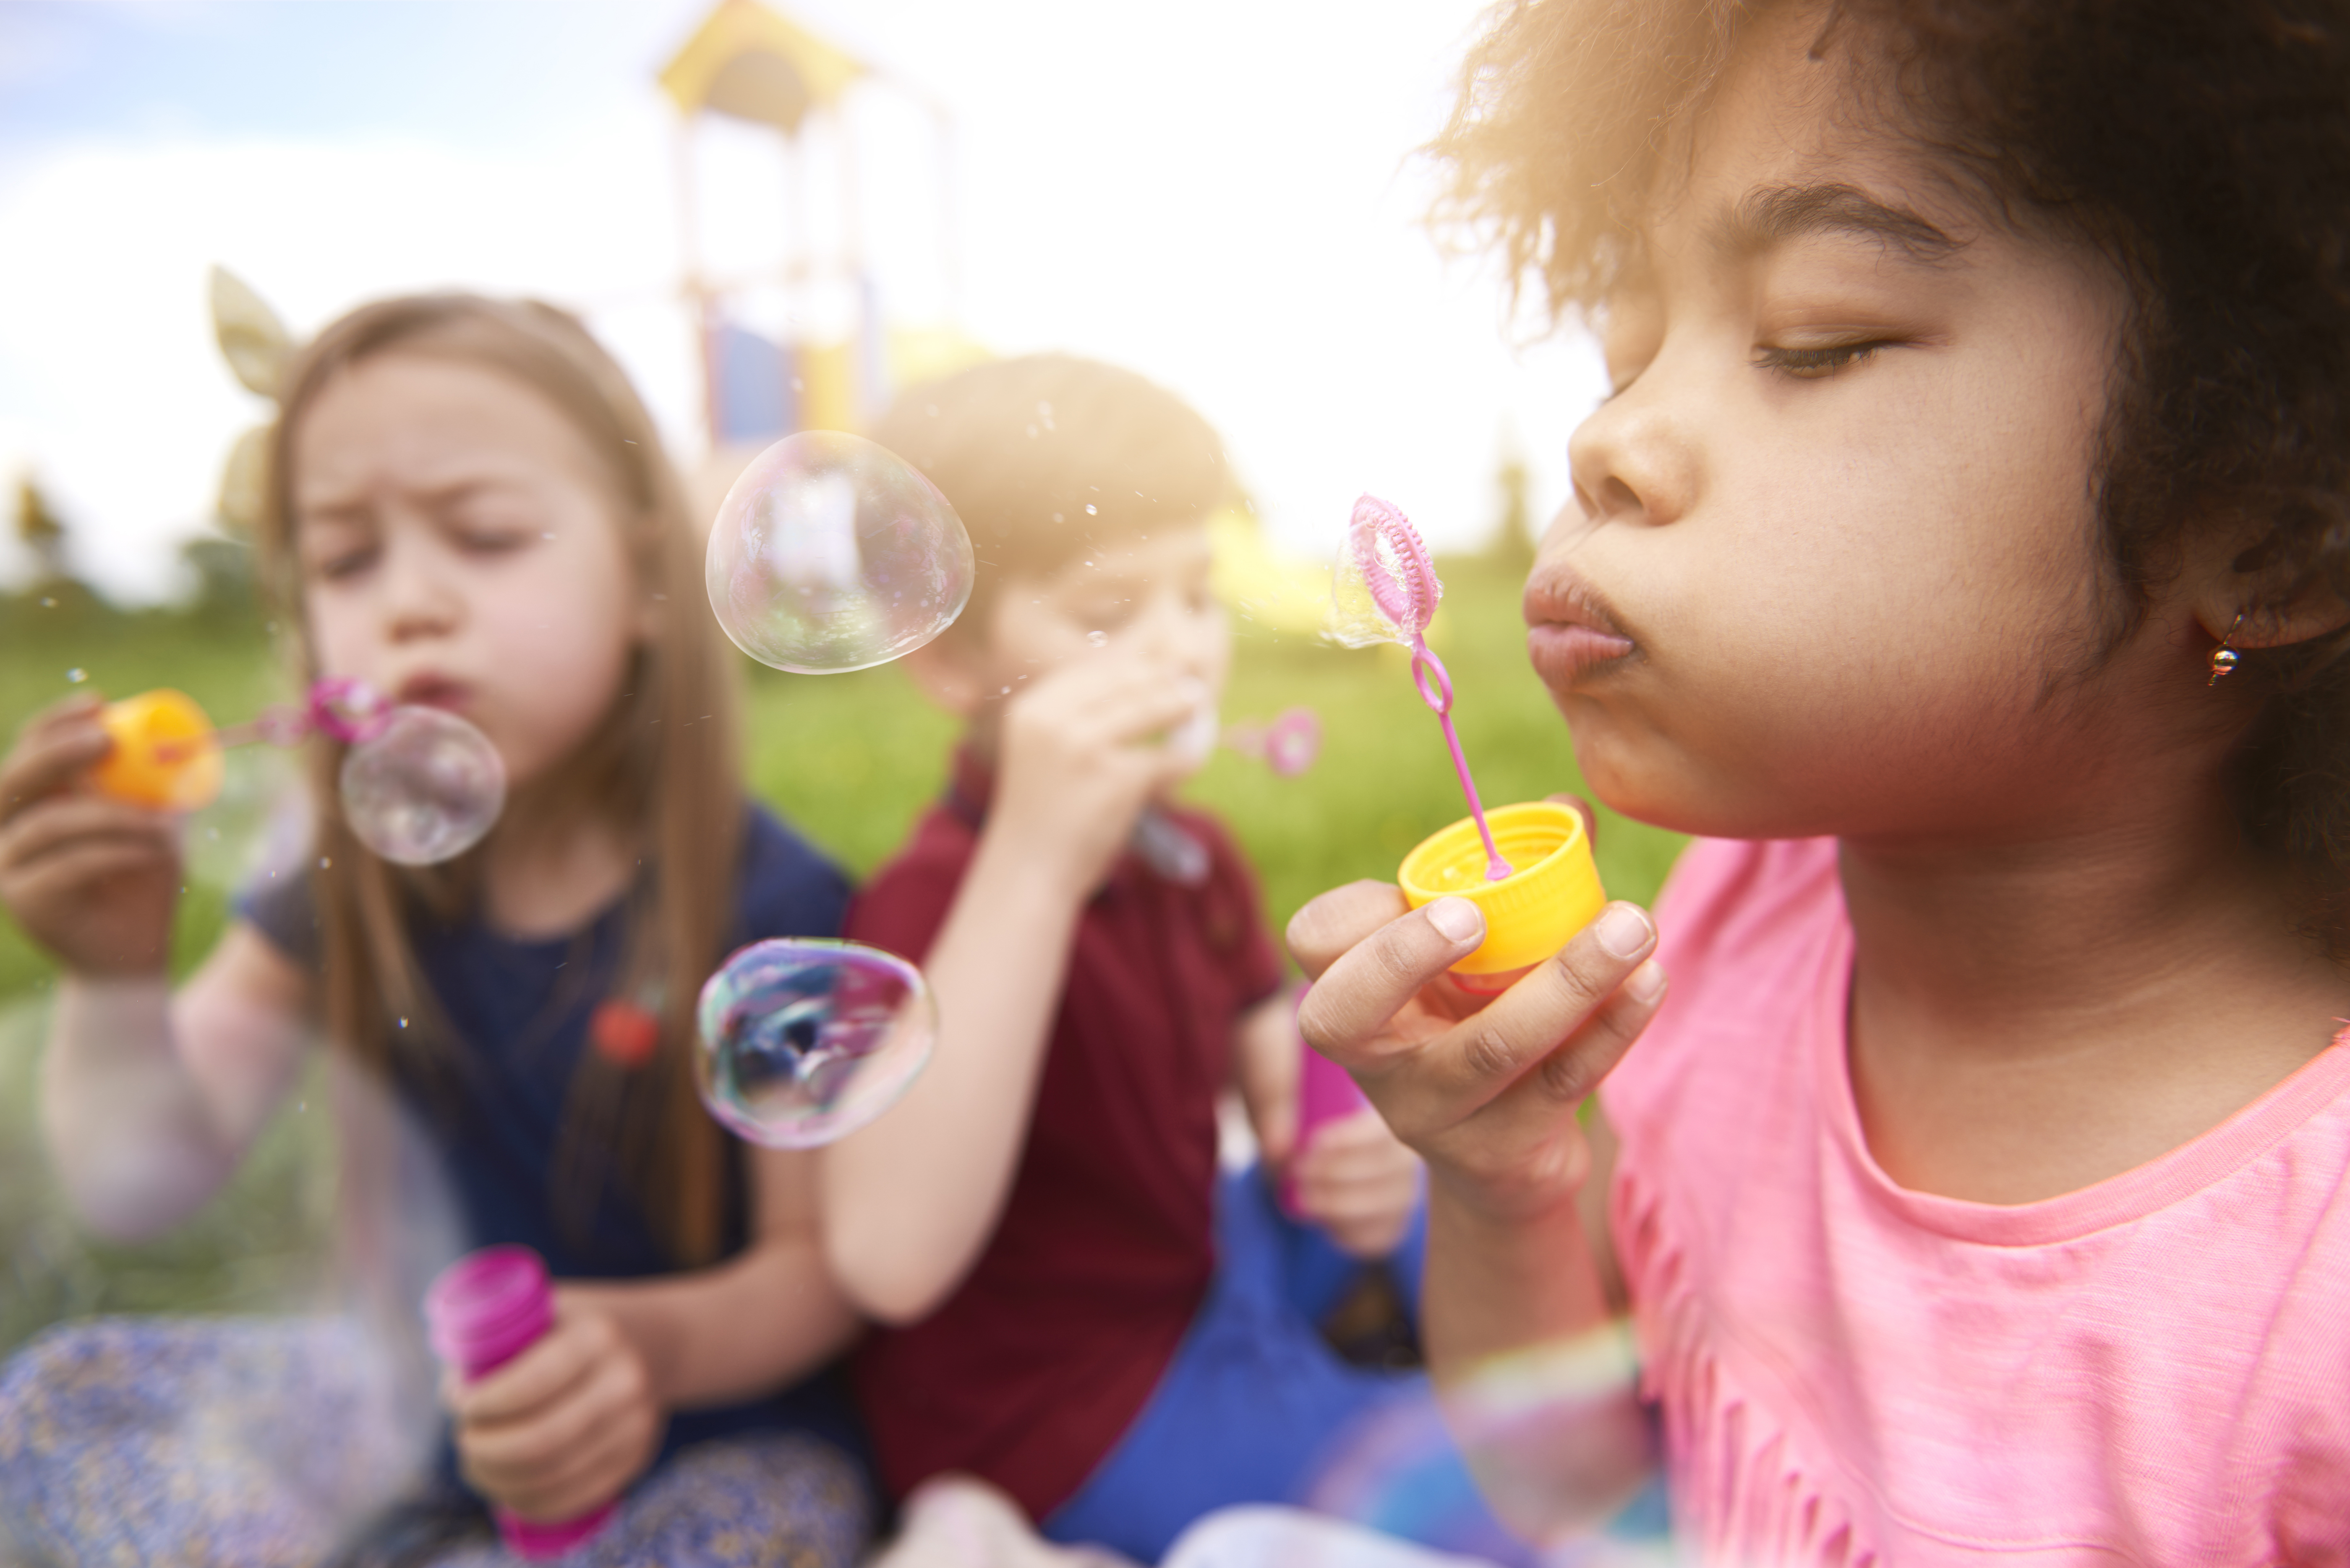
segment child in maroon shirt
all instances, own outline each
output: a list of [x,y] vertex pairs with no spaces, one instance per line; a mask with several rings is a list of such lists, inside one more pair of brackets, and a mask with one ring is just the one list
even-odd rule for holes
[[[925,964],[943,1022],[934,1062],[890,1114],[826,1154],[827,1250],[844,1289],[880,1325],[858,1356],[856,1379],[889,1487],[899,1496],[939,1474],[973,1474],[1006,1491],[1049,1536],[1097,1541],[1152,1560],[1192,1517],[1230,1502],[1291,1501],[1337,1430],[1411,1382],[1345,1366],[1316,1336],[1301,1294],[1284,1290],[1335,1243],[1354,1258],[1384,1257],[1402,1240],[1418,1207],[1418,1168],[1373,1116],[1328,1125],[1293,1159],[1298,1044],[1253,877],[1212,819],[1165,805],[1166,793],[1206,760],[1230,636],[1210,587],[1206,517],[1233,488],[1216,436],[1180,400],[1128,372],[1046,356],[991,364],[908,394],[876,435],[929,472],[966,520],[982,566],[972,601],[953,630],[908,662],[933,697],[969,723],[949,792],[852,909],[847,933]],[[1277,1216],[1263,1169],[1218,1186],[1216,1100],[1228,1085],[1240,1088],[1269,1166],[1290,1168],[1313,1231]]]

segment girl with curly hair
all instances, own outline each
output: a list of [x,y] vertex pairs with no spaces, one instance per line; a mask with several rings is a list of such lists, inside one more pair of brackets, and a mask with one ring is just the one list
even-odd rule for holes
[[1574,498],[1546,537],[1524,596],[1531,649],[1598,796],[1627,814],[1697,835],[1653,916],[1621,903],[1490,1006],[1442,980],[1482,930],[1463,900],[1406,915],[1392,887],[1342,888],[1301,912],[1290,940],[1317,982],[1303,1013],[1310,1040],[1347,1064],[1431,1171],[1427,1344],[1491,1495],[1536,1534],[1604,1516],[1662,1459],[1679,1534],[1699,1562],[1756,1564],[2338,1562],[2350,1531],[2350,8],[2334,0],[1514,0],[1475,49],[1446,136],[1454,216],[1602,334],[1612,392],[1571,440]]

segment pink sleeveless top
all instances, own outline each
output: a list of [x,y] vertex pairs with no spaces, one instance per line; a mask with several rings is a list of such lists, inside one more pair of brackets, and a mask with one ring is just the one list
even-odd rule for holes
[[1661,1408],[1677,1528],[1698,1562],[1739,1567],[2174,1564],[2186,1568],[2350,1563],[2350,1050],[2343,1039],[2215,1130],[2137,1169],[2051,1200],[2002,1208],[1914,1193],[1893,1185],[1866,1151],[1846,1077],[1846,1024],[1852,945],[1832,840],[1693,844],[1659,905],[1662,955],[1675,989],[1661,1014],[1601,1090],[1622,1147],[1611,1203],[1614,1235],[1632,1295],[1647,1395]]

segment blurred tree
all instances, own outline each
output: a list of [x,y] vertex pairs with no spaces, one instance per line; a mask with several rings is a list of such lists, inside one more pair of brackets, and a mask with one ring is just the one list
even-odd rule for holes
[[212,622],[251,619],[257,614],[257,597],[252,547],[239,539],[206,535],[189,540],[182,548],[182,560],[194,575],[196,586],[192,609],[196,616]]
[[1536,549],[1528,501],[1529,472],[1514,441],[1504,440],[1494,478],[1502,504],[1500,516],[1485,554],[1496,566],[1521,573],[1531,566]]
[[17,535],[37,562],[37,585],[44,587],[68,579],[66,559],[67,528],[30,473],[19,479],[16,522]]

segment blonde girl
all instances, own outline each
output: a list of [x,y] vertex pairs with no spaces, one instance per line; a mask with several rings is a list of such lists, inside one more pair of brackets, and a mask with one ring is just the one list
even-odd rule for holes
[[[108,744],[87,699],[33,720],[0,773],[0,898],[64,969],[42,1087],[45,1122],[68,1193],[92,1225],[119,1237],[154,1235],[199,1207],[239,1164],[318,1033],[419,1131],[453,1199],[462,1245],[520,1242],[541,1251],[559,1282],[556,1329],[477,1385],[443,1384],[454,1442],[443,1478],[532,1520],[565,1520],[627,1494],[598,1560],[750,1561],[784,1547],[822,1563],[850,1561],[866,1512],[847,1407],[816,1371],[850,1339],[854,1319],[822,1270],[806,1168],[792,1156],[745,1153],[703,1115],[691,1083],[691,1010],[700,982],[733,945],[766,935],[833,933],[847,897],[840,874],[742,793],[730,673],[699,592],[699,544],[651,422],[619,368],[573,317],[540,304],[446,295],[367,306],[326,328],[290,368],[274,450],[262,561],[292,636],[296,679],[344,676],[469,719],[501,753],[511,794],[491,836],[456,862],[419,871],[379,860],[353,836],[334,786],[341,749],[317,742],[308,761],[317,842],[304,867],[249,888],[221,943],[175,993],[162,973],[180,870],[172,822],[94,794],[80,782]],[[223,1561],[279,1527],[315,1559],[348,1520],[241,1472],[228,1502],[180,1474],[162,1411],[144,1436],[77,1426],[78,1394],[95,1379],[231,1383],[279,1413],[262,1424],[312,1455],[344,1441],[313,1394],[337,1385],[332,1355],[288,1354],[286,1334],[205,1339],[203,1328],[114,1323],[65,1330],[26,1350],[0,1382],[0,1432],[49,1431],[30,1447],[0,1436],[0,1493],[36,1543],[71,1559],[94,1538],[203,1542]],[[346,1128],[354,1198],[393,1191],[396,1149],[362,1117]],[[688,1549],[680,1529],[736,1545]]]

